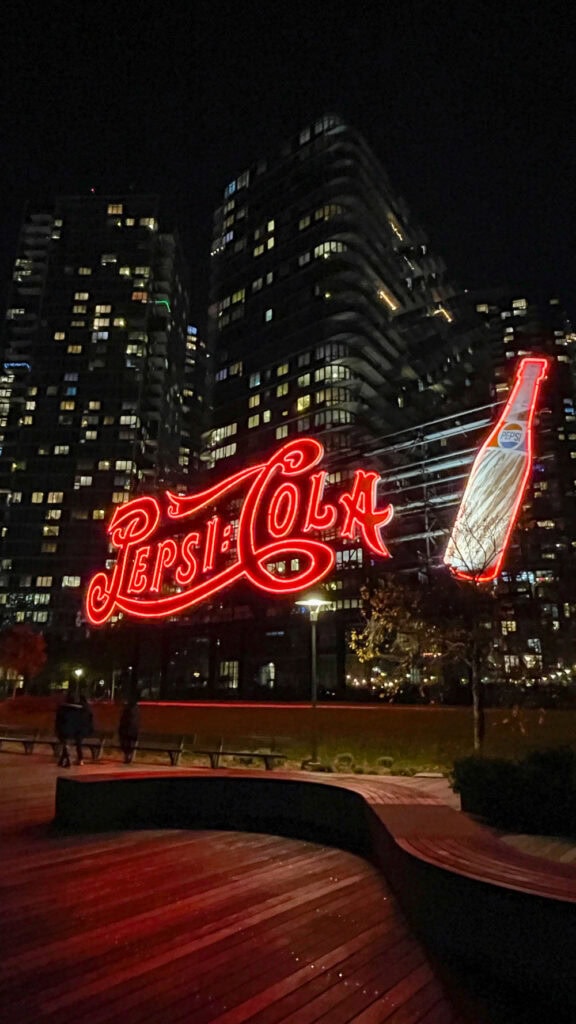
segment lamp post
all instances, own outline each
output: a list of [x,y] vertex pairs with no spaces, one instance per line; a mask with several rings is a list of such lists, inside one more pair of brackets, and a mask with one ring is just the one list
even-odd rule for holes
[[[310,652],[310,695],[312,711],[314,717],[318,699],[317,651],[317,624],[320,611],[332,603],[321,594],[316,592],[305,595],[295,603],[309,609],[311,635]],[[317,762],[318,752],[318,746],[315,717],[313,721],[312,741],[311,762]]]
[[84,673],[83,668],[78,667],[73,670],[73,674],[76,680],[76,691],[78,691],[80,684],[81,679]]

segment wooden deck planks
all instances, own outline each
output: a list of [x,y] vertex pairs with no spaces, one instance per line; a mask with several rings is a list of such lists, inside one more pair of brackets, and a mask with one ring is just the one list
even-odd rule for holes
[[[158,831],[87,836],[57,835],[50,827],[56,770],[30,758],[14,767],[0,756],[0,831],[4,866],[0,882],[4,930],[10,936],[0,961],[0,1007],[21,1024],[44,1024],[82,1016],[94,1024],[157,1024],[164,1023],[217,1024],[349,1024],[443,1024],[456,1020],[459,999],[452,996],[410,930],[383,877],[356,854],[279,837],[237,833]],[[472,1016],[468,1024],[490,1024],[486,1017]],[[390,793],[390,802],[405,800],[405,792]],[[103,771],[90,764],[83,771]]]

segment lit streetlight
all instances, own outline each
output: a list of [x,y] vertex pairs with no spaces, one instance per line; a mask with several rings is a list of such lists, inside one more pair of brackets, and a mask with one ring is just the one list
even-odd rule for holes
[[[320,593],[315,592],[304,595],[294,603],[309,609],[311,632],[310,659],[310,692],[312,709],[316,708],[318,697],[317,668],[317,624],[320,611],[333,603]],[[311,760],[316,763],[318,754],[318,748],[315,723],[313,728]]]

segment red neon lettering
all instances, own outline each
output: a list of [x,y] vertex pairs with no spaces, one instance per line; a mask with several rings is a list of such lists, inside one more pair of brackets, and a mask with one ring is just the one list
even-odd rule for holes
[[[343,509],[342,537],[354,537],[358,531],[369,548],[380,556],[389,557],[380,532],[392,517],[392,506],[376,509],[377,474],[357,471],[351,491],[340,496],[338,505],[323,502],[326,472],[313,472],[324,452],[322,444],[313,438],[299,438],[280,447],[266,462],[246,469],[195,495],[176,495],[167,491],[162,500],[148,496],[133,500],[115,511],[107,532],[118,551],[116,563],[110,573],[97,572],[89,583],[86,596],[86,616],[95,626],[103,623],[117,611],[140,618],[164,618],[194,606],[243,578],[268,594],[293,594],[324,579],[336,563],[332,546],[307,534],[336,527],[339,509]],[[242,499],[234,548],[233,528],[214,509],[221,500]],[[151,538],[161,529],[194,516],[197,520],[192,531],[159,540],[152,555]],[[274,566],[283,561],[285,570],[281,575]]]
[[127,592],[136,594],[145,592],[148,588],[148,580],[147,576],[148,564],[148,559],[150,555],[151,546],[147,545],[138,550],[135,555],[127,587]]
[[207,536],[202,571],[207,572],[214,568],[214,563],[216,547],[216,540],[219,523],[219,518],[215,516],[208,521],[207,528]]
[[335,506],[327,503],[321,511],[320,507],[327,476],[326,471],[321,471],[310,476],[311,490],[309,503],[303,528],[304,533],[316,530],[329,529],[334,526],[337,518],[337,510]]
[[268,509],[268,529],[271,536],[281,539],[288,536],[293,529],[300,501],[300,493],[296,483],[286,482],[279,487],[273,496]]
[[178,549],[175,541],[171,539],[167,539],[158,545],[157,554],[153,578],[150,588],[152,592],[159,592],[162,586],[164,569],[174,565],[178,553]]
[[176,583],[182,586],[188,586],[196,576],[198,565],[197,561],[191,549],[198,547],[200,540],[200,532],[194,531],[185,536],[182,546],[181,553],[185,566],[181,566],[176,569],[175,576]]
[[375,553],[384,557],[391,557],[389,552],[382,540],[380,530],[389,523],[393,515],[393,506],[389,505],[381,511],[376,509],[376,494],[379,477],[376,472],[367,472],[363,470],[357,470],[355,474],[352,492],[340,496],[339,502],[346,510],[346,516],[341,531],[343,537],[354,538],[357,530],[369,548]]

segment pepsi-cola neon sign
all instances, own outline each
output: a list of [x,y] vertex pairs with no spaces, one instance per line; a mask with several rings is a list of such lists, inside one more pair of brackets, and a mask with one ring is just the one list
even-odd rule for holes
[[[237,581],[245,580],[261,591],[276,595],[294,594],[322,581],[336,564],[333,546],[320,538],[328,532],[343,539],[358,539],[378,557],[390,557],[381,532],[392,520],[393,505],[377,506],[378,472],[357,469],[350,487],[331,501],[323,499],[328,472],[317,469],[325,450],[318,440],[308,437],[285,443],[265,462],[246,468],[198,494],[180,495],[168,491],[160,496],[141,496],[116,509],[107,528],[111,545],[118,550],[115,563],[111,570],[97,572],[89,582],[85,601],[87,618],[93,625],[101,625],[117,613],[153,620],[175,615],[211,598]],[[280,574],[274,564],[284,560],[286,571]],[[230,512],[230,503],[241,503],[233,518]]]

